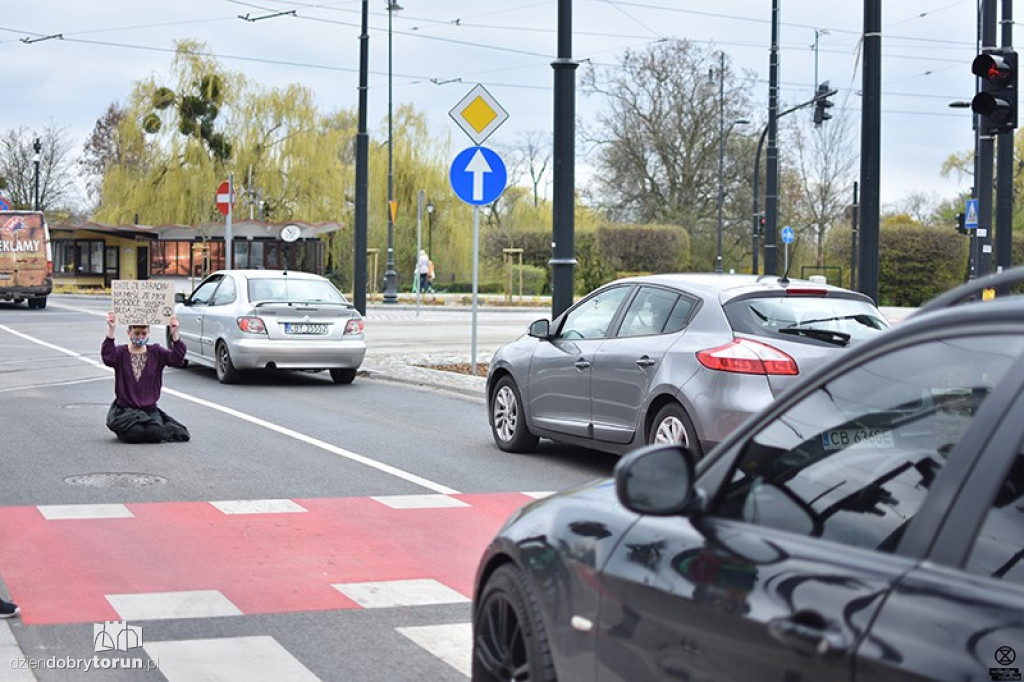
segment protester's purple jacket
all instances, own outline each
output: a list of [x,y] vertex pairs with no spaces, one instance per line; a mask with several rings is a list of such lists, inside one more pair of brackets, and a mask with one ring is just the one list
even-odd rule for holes
[[128,408],[147,409],[155,407],[160,396],[162,385],[162,374],[165,366],[184,367],[186,345],[182,340],[174,341],[170,350],[158,344],[146,345],[148,355],[145,367],[138,381],[134,377],[131,364],[130,351],[126,344],[116,346],[113,339],[105,337],[101,349],[102,363],[115,369],[115,399],[119,406]]

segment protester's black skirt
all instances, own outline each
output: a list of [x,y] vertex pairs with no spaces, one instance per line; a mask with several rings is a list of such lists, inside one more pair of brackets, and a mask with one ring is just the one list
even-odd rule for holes
[[[188,429],[159,408],[141,409],[118,406],[115,400],[110,406],[106,420],[107,427],[117,435],[119,439],[128,442],[189,441],[190,437]],[[146,434],[144,438],[139,435]]]

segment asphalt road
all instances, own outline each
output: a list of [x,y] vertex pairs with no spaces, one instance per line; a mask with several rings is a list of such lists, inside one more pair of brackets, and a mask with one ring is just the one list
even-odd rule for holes
[[[615,458],[581,449],[545,444],[535,456],[510,456],[497,450],[490,439],[479,378],[424,369],[441,358],[470,359],[473,333],[469,309],[370,308],[367,317],[367,370],[350,386],[336,386],[325,373],[274,373],[225,387],[205,368],[166,371],[162,407],[190,428],[192,442],[141,446],[119,444],[102,423],[112,395],[111,373],[99,363],[106,300],[55,296],[44,311],[0,303],[0,404],[3,410],[3,474],[0,478],[0,590],[22,605],[22,617],[0,624],[0,680],[198,680],[388,680],[466,680],[473,570],[485,543],[511,511],[538,496],[610,473]],[[549,310],[478,310],[475,345],[479,362]],[[93,637],[109,622],[142,629],[143,646],[97,652]],[[135,660],[153,670],[114,670]],[[84,674],[85,663],[108,666]]]

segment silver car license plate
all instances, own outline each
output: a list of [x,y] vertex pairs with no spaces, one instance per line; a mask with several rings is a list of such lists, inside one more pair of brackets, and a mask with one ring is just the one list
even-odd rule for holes
[[327,334],[328,330],[328,325],[324,324],[310,323],[285,323],[285,334],[320,335]]

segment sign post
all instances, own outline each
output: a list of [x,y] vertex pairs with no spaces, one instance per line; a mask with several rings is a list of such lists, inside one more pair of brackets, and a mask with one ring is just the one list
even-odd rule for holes
[[783,229],[781,233],[781,238],[785,245],[784,254],[784,271],[788,277],[789,264],[788,261],[788,254],[789,246],[794,240],[794,231],[791,226],[787,225]]
[[217,208],[226,218],[224,242],[225,269],[232,269],[232,251],[233,239],[232,228],[233,206],[235,197],[233,189],[233,173],[229,173],[229,180],[220,184],[217,190],[216,199]]
[[478,278],[479,206],[493,202],[501,195],[507,182],[507,171],[500,157],[492,150],[479,146],[499,127],[508,119],[509,115],[481,84],[477,84],[448,114],[477,146],[466,149],[457,156],[452,165],[450,178],[453,189],[460,198],[474,207],[472,310],[471,373],[476,374],[477,310],[478,298]]

